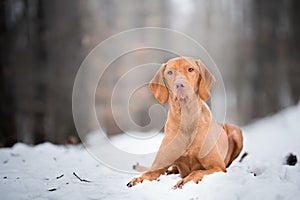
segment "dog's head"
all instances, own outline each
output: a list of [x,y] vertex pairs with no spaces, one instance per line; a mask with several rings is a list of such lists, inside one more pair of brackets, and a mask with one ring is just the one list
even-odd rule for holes
[[209,99],[210,95],[210,90],[213,85],[215,81],[214,77],[200,60],[196,60],[192,58],[188,57],[179,57],[177,58],[170,59],[167,63],[163,64],[150,82],[149,87],[158,101],[162,104],[164,104],[171,98],[175,101],[187,102],[189,100],[196,94],[200,96],[201,99],[205,101]]

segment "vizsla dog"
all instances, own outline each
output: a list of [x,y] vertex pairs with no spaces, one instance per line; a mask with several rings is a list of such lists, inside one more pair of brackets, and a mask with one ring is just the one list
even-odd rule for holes
[[216,122],[213,118],[210,110],[205,101],[210,98],[210,90],[215,81],[214,77],[200,60],[196,60],[189,57],[178,57],[170,60],[161,66],[159,70],[149,84],[151,90],[158,101],[162,104],[169,103],[169,108],[168,115],[164,130],[165,135],[155,159],[150,169],[144,172],[140,177],[134,178],[126,185],[131,187],[146,180],[154,180],[164,173],[179,173],[182,178],[173,188],[180,188],[186,183],[190,181],[197,183],[202,180],[203,176],[221,171],[226,173],[226,169],[241,152],[243,145],[243,139],[241,130],[237,126],[230,124],[221,124]]

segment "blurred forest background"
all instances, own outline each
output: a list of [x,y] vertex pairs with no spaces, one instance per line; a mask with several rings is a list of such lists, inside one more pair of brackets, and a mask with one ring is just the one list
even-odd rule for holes
[[[65,143],[69,136],[77,136],[72,116],[72,89],[76,74],[82,61],[97,44],[111,36],[127,29],[148,26],[163,27],[178,30],[192,37],[205,47],[218,66],[223,77],[227,93],[227,120],[242,125],[249,123],[254,119],[266,116],[288,106],[298,103],[300,96],[300,0],[177,0],[123,0],[0,0],[0,146],[9,146],[19,141],[34,144],[46,141],[57,143]],[[109,134],[115,134],[120,132],[108,108],[107,109],[112,88],[118,77],[108,77],[107,92],[97,91],[96,100],[96,107],[107,117],[100,122]],[[137,119],[144,120],[144,116]],[[110,76],[118,76],[117,73]],[[162,58],[162,62],[167,61]]]

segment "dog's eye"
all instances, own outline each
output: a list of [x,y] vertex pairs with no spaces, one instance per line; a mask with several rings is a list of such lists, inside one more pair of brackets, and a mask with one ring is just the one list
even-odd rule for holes
[[194,68],[188,68],[188,72],[193,72],[194,70]]
[[168,75],[173,75],[173,71],[168,71]]

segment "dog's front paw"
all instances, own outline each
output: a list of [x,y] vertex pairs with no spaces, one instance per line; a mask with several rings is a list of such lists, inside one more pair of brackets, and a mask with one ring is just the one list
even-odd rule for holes
[[196,184],[200,183],[198,182],[201,181],[202,178],[196,177],[188,176],[184,178],[177,182],[177,184],[172,188],[175,189],[182,189],[183,185],[190,181],[192,181],[196,183]]
[[133,178],[127,185],[127,187],[131,187],[136,185],[136,184],[144,182],[142,181],[144,180],[140,177],[136,177],[138,178]]
[[183,185],[187,182],[183,179],[181,179],[181,180],[177,182],[175,186],[173,186],[173,189],[182,189]]

